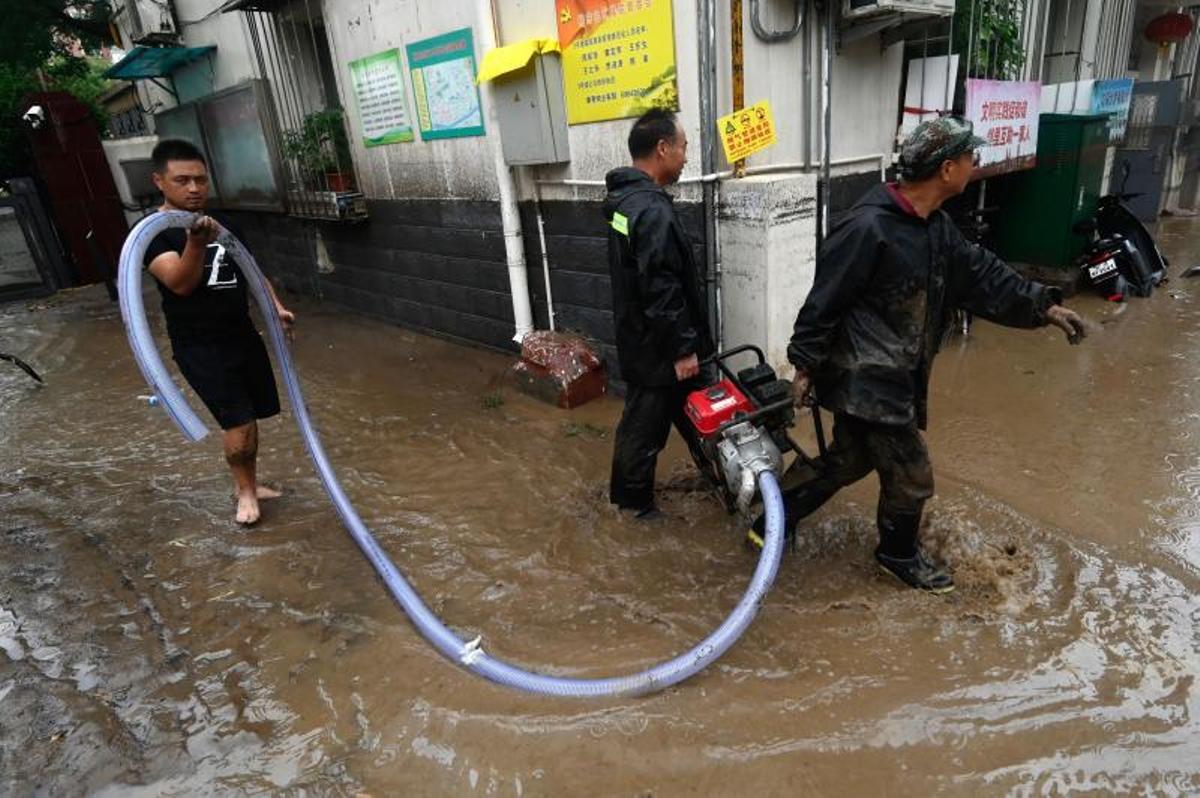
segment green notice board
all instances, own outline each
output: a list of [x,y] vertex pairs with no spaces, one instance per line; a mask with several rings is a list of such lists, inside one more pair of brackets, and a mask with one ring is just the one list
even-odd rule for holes
[[407,45],[407,51],[421,136],[425,140],[475,136],[485,135],[480,98],[475,79],[477,73],[472,32],[469,27],[433,38]]
[[412,142],[414,138],[407,107],[402,75],[400,54],[398,49],[392,49],[350,62],[349,66],[354,94],[362,125],[364,144],[369,147],[402,142]]

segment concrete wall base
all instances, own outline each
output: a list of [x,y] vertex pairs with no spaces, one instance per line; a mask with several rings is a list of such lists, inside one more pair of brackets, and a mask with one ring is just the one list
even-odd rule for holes
[[723,345],[727,348],[743,344],[754,344],[763,348],[769,363],[784,376],[793,373],[785,355],[796,315],[812,285],[815,269],[817,179],[813,174],[751,177],[722,184],[719,229],[722,258],[722,287]]

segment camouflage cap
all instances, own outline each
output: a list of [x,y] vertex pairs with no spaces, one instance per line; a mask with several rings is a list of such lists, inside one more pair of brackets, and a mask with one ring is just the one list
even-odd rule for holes
[[944,161],[952,159],[986,144],[986,140],[974,135],[972,122],[956,116],[946,116],[923,122],[908,136],[901,146],[899,164],[900,177],[906,181],[921,180],[933,175]]

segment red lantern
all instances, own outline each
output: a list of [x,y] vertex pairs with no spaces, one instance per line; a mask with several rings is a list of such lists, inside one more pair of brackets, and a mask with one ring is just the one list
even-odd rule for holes
[[1159,16],[1149,22],[1144,31],[1145,38],[1160,45],[1165,45],[1185,39],[1190,35],[1194,27],[1193,17],[1183,13],[1171,12]]

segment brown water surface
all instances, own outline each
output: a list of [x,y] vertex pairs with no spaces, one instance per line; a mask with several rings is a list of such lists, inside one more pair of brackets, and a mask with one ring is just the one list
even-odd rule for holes
[[[651,698],[594,702],[540,699],[493,686],[441,660],[412,629],[337,522],[287,415],[263,424],[262,476],[287,490],[253,530],[238,529],[217,439],[186,445],[160,408],[148,407],[115,307],[96,289],[0,308],[0,348],[28,359],[47,379],[44,388],[0,362],[0,794],[175,795],[206,793],[564,795],[1025,793],[1200,792],[1200,281],[1175,280],[1150,298],[1115,307],[1086,297],[1075,302],[1093,325],[1085,345],[1069,348],[1056,331],[1008,331],[981,323],[942,353],[936,372],[929,438],[939,481],[926,538],[955,568],[959,592],[941,599],[898,588],[872,567],[875,479],[847,491],[806,524],[754,626],[729,655],[696,679]],[[571,412],[551,409],[502,386],[508,358],[425,337],[301,301],[295,356],[328,451],[360,512],[416,588],[449,624],[515,663],[567,676],[602,676],[644,667],[687,648],[722,619],[743,590],[755,559],[742,545],[740,528],[697,483],[676,440],[662,468],[668,524],[647,528],[619,518],[604,502],[612,431],[621,404],[610,398]],[[1181,267],[1191,263],[1200,223],[1176,219],[1161,225],[1160,241]]]

